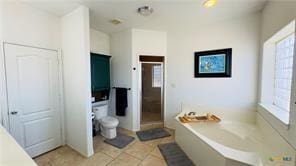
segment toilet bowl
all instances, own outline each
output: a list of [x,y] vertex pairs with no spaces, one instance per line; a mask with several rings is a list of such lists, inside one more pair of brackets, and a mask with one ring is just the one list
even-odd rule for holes
[[119,123],[118,119],[117,119],[113,117],[108,116],[104,117],[99,120],[101,132],[101,135],[106,138],[111,139],[116,137],[116,127],[117,127]]
[[93,107],[93,111],[95,115],[95,119],[99,124],[100,128],[100,132],[102,136],[108,139],[110,139],[115,138],[117,133],[116,132],[116,127],[118,126],[119,122],[115,117],[107,116],[108,110],[108,106],[106,103],[105,105],[101,105]]

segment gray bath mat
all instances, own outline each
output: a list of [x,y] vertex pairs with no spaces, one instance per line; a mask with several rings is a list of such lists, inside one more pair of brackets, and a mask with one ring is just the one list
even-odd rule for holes
[[123,148],[133,141],[135,138],[124,134],[118,133],[117,132],[117,136],[113,139],[107,139],[103,141],[111,145],[121,149]]
[[170,136],[169,132],[168,132],[162,128],[154,128],[156,129],[152,129],[136,132],[137,135],[141,141],[145,141],[161,138]]
[[169,166],[194,166],[194,164],[188,157],[182,149],[175,143],[168,143],[166,144],[162,144],[158,145],[158,147],[160,151],[164,157],[168,165]]

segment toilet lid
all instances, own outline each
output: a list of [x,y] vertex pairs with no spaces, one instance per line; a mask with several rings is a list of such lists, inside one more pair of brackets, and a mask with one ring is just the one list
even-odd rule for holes
[[105,116],[107,117],[104,117],[100,119],[100,123],[105,124],[111,124],[109,125],[115,124],[113,125],[118,124],[118,119],[115,118],[110,116]]

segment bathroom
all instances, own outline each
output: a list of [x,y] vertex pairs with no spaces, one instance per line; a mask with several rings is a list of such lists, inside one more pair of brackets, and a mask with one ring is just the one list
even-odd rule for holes
[[[186,156],[187,165],[213,166],[218,165],[265,165],[296,165],[295,98],[295,69],[291,57],[295,56],[294,42],[295,34],[296,2],[291,1],[247,0],[231,1],[223,0],[171,1],[128,1],[120,2],[116,0],[111,2],[89,1],[81,2],[55,1],[38,2],[29,0],[25,2],[0,2],[0,31],[1,50],[0,55],[0,107],[1,111],[0,118],[1,125],[20,145],[25,155],[33,164],[42,165],[90,165],[98,163],[102,165],[170,165],[168,158],[160,145],[165,144],[178,145]],[[37,54],[47,52],[54,55],[58,74],[53,85],[57,93],[53,93],[56,104],[53,108],[59,108],[54,121],[46,119],[46,123],[32,126],[23,131],[27,124],[33,124],[36,120],[32,120],[21,127],[18,123],[11,123],[22,117],[20,106],[13,107],[11,94],[15,94],[15,69],[14,51],[18,51],[20,46],[29,46],[31,51],[38,48]],[[48,93],[42,89],[49,81],[43,76],[47,73],[45,58],[30,59],[23,64],[29,64],[28,70],[24,70],[30,79],[42,78],[43,82],[31,81],[25,82],[24,95],[20,95],[25,102],[30,104],[26,108],[38,108],[42,104],[47,110],[49,98],[33,98],[32,95],[43,95]],[[199,53],[221,51],[230,57],[225,56],[225,74],[207,75],[199,74]],[[184,123],[179,119],[200,116],[208,118],[214,116],[221,120],[214,123]],[[276,49],[284,49],[288,50],[284,71],[276,67]],[[165,134],[151,140],[141,141],[141,131],[155,131]],[[48,145],[53,135],[51,129],[55,129],[54,137],[57,142],[51,142],[49,146],[34,146],[42,141]],[[7,148],[1,148],[0,154],[7,154],[7,161],[14,163],[23,160],[9,160]],[[281,85],[277,84],[283,78],[273,78],[279,73],[283,75],[285,82]],[[115,138],[124,140],[124,145],[113,142]],[[212,7],[206,7],[207,1],[217,3]],[[31,70],[33,65],[43,70]],[[159,133],[146,136],[156,137]],[[281,106],[280,111],[273,106]],[[151,96],[152,91],[158,94]]]

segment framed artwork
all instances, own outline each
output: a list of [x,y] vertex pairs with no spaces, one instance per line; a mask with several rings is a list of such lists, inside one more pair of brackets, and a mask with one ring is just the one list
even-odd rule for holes
[[232,48],[227,48],[229,49],[211,50],[209,51],[195,52],[195,76],[196,78],[201,77],[231,77],[231,70],[232,52]]

